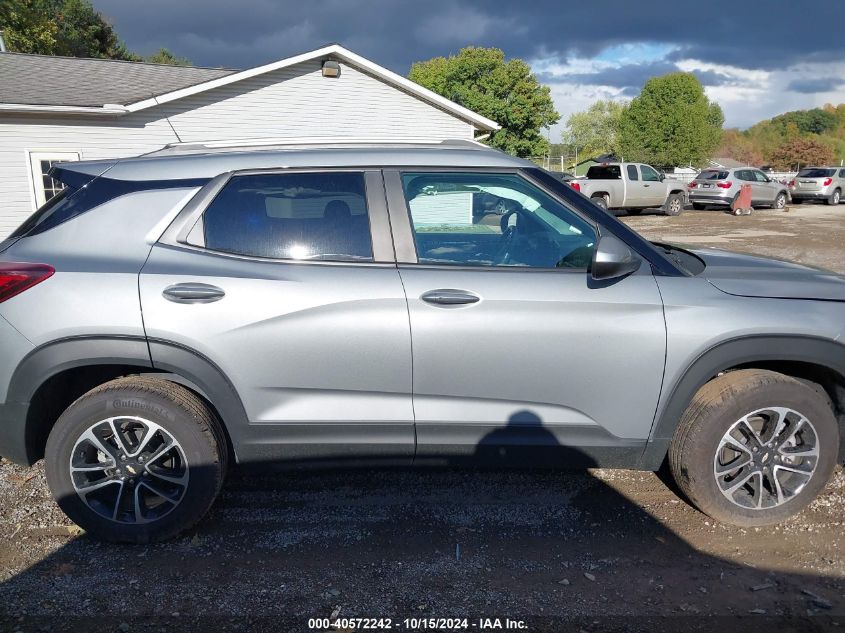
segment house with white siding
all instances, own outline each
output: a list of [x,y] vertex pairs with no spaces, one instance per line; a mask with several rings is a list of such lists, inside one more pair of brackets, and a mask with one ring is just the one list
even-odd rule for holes
[[159,149],[170,143],[265,138],[292,139],[349,139],[391,142],[417,140],[472,139],[500,128],[496,123],[408,80],[336,44],[247,70],[183,67],[111,60],[67,58],[0,52],[0,240],[62,187],[47,175],[53,162],[127,157]]

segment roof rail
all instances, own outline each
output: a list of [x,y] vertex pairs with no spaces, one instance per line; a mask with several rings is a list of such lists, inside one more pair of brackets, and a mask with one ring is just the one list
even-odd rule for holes
[[470,148],[489,149],[486,145],[477,141],[466,139],[448,139],[440,141],[423,138],[406,138],[395,140],[386,139],[382,140],[345,137],[290,137],[280,138],[268,137],[266,138],[248,138],[217,140],[189,141],[166,144],[160,151],[195,151],[231,148],[265,147],[314,146],[380,145],[441,145]]

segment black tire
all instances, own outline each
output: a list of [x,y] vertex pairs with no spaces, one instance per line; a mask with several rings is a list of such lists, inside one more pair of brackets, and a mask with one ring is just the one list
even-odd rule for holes
[[684,209],[684,197],[680,194],[670,194],[665,201],[663,208],[664,214],[668,216],[676,216],[681,214]]
[[777,195],[774,200],[771,208],[776,209],[785,209],[787,202],[787,196],[786,192],[781,191]]
[[[152,378],[135,376],[116,379],[93,389],[74,402],[58,419],[48,438],[45,454],[46,475],[50,489],[58,504],[68,517],[94,537],[112,542],[143,543],[162,541],[173,537],[195,525],[207,513],[221,489],[227,466],[227,447],[225,435],[215,416],[200,398],[184,387],[168,381]],[[105,420],[123,416],[141,418],[158,426],[178,443],[185,462],[181,466],[186,478],[186,484],[173,488],[177,504],[160,503],[158,514],[145,523],[128,521],[128,513],[116,520],[98,513],[87,504],[76,491],[70,470],[72,454],[81,436],[96,425],[101,428]],[[116,456],[112,461],[123,470],[117,470],[127,481],[114,496],[127,495],[123,507],[131,506],[136,490],[147,490],[144,484],[161,482],[145,471],[155,460],[151,457],[150,461],[145,467],[132,460],[120,462]],[[114,476],[115,469],[108,469],[109,477]],[[103,507],[119,506],[104,502]],[[132,509],[125,511],[136,517]],[[160,448],[168,443],[162,440]]]
[[841,193],[840,189],[835,189],[834,192],[824,201],[828,205],[839,205],[841,198]]
[[703,210],[705,209],[707,205],[699,203],[692,203],[692,206],[694,210]]
[[600,195],[595,196],[591,197],[591,201],[602,209],[606,211],[608,210],[608,201],[606,196]]
[[626,209],[627,214],[633,216],[637,216],[641,214],[644,209],[638,208],[628,208],[630,209]]
[[[749,369],[730,372],[714,379],[699,390],[682,417],[671,443],[668,459],[672,474],[681,491],[701,511],[717,520],[742,527],[769,525],[780,522],[804,509],[826,485],[837,462],[839,446],[839,429],[830,401],[823,390],[803,381],[771,371]],[[786,407],[798,412],[811,421],[816,435],[818,452],[813,473],[798,493],[780,505],[759,509],[742,507],[727,498],[715,480],[714,467],[721,440],[731,427],[744,416],[766,407]]]

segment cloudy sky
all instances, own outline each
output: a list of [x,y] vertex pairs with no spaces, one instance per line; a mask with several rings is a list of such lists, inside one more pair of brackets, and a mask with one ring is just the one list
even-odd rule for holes
[[[295,0],[94,0],[94,5],[109,18],[132,50],[145,54],[164,47],[198,65],[246,68],[336,42],[403,75],[414,61],[454,53],[466,45],[493,46],[503,49],[507,56],[527,59],[540,80],[550,86],[562,120],[600,98],[628,99],[637,94],[646,78],[678,69],[698,74],[709,96],[722,105],[728,126],[744,127],[784,111],[845,101],[845,0],[779,1],[666,0],[662,1],[595,0],[580,2],[529,0]],[[552,141],[559,140],[560,124],[551,130]]]

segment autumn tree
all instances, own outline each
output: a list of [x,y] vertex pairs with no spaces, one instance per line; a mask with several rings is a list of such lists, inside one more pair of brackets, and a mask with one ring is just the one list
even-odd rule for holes
[[729,129],[724,131],[722,141],[719,147],[715,152],[715,156],[732,158],[747,165],[760,166],[765,160],[763,155],[748,136],[736,129]]
[[710,157],[721,141],[724,116],[718,104],[710,102],[704,93],[703,86],[693,74],[677,72],[649,79],[641,92],[624,111],[620,120],[619,145],[625,160],[648,162],[660,166],[700,164]]
[[797,138],[783,144],[772,153],[771,161],[773,168],[781,170],[795,170],[808,165],[823,165],[830,164],[834,159],[834,153],[830,146],[814,138]]
[[419,84],[465,107],[497,122],[502,128],[492,133],[486,142],[492,146],[515,155],[525,157],[543,155],[548,148],[548,141],[541,135],[541,130],[558,122],[560,116],[555,110],[549,88],[540,84],[527,63],[519,59],[506,60],[502,50],[495,48],[467,47],[451,57],[439,57],[414,63],[410,69],[409,78]]

